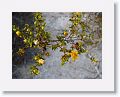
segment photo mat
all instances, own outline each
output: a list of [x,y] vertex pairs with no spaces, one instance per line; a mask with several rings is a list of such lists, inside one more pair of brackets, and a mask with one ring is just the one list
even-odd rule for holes
[[[1,44],[3,44],[3,46],[1,46],[1,56],[2,60],[0,61],[2,65],[1,64],[0,73],[1,78],[0,89],[2,91],[55,91],[67,91],[74,92],[72,91],[87,92],[114,92],[115,88],[114,69],[114,5],[113,0],[107,1],[102,0],[100,1],[95,0],[89,1],[80,0],[76,2],[71,0],[59,0],[61,1],[52,0],[49,3],[49,0],[42,1],[26,0],[22,1],[24,0],[18,1],[14,0],[7,3],[3,0],[1,5],[1,9],[0,9],[3,14],[1,14],[1,32],[3,32],[0,39],[1,39]],[[77,72],[71,72],[69,71],[74,70],[78,67],[74,64],[81,60],[82,56],[87,53],[82,54],[78,54],[77,51],[71,51],[69,55],[69,60],[62,65],[61,62],[61,58],[64,53],[60,51],[58,47],[55,51],[50,48],[48,48],[55,53],[51,54],[46,58],[42,56],[39,61],[40,65],[35,68],[27,68],[27,66],[35,66],[36,63],[35,60],[26,61],[26,63],[30,62],[34,64],[22,65],[12,64],[17,61],[13,61],[13,54],[12,49],[16,49],[16,55],[19,49],[17,48],[18,40],[16,43],[17,46],[13,47],[13,38],[14,36],[18,38],[22,41],[24,46],[24,42],[23,39],[20,34],[24,32],[20,29],[23,29],[25,25],[21,26],[19,25],[25,24],[25,23],[19,23],[18,24],[14,22],[13,17],[13,13],[15,12],[20,14],[22,13],[26,13],[26,17],[27,17],[27,13],[34,13],[38,12],[43,13],[43,17],[45,20],[49,18],[45,18],[45,13],[59,13],[86,12],[84,13],[95,12],[102,13],[102,52],[101,54],[102,60],[100,60],[102,65],[102,68],[100,67],[102,72],[97,73],[101,75],[101,77],[95,76],[98,78],[93,77],[87,73],[81,74],[82,70],[85,71],[83,67],[80,71],[80,77],[78,77]],[[53,65],[52,67],[50,63],[50,68],[47,67],[47,62],[51,62],[51,60],[47,60],[48,57],[48,59],[54,55],[58,49],[59,53],[63,53],[58,58],[54,57],[55,58],[60,62],[55,65],[61,67],[55,72],[57,73],[53,75]],[[53,31],[48,31],[47,29],[48,23],[45,28],[45,32],[49,32],[52,34],[49,36],[53,36]],[[15,24],[20,30],[16,31],[12,31]],[[26,56],[28,53],[26,49],[25,50],[25,57],[30,57],[31,60],[33,56]],[[60,26],[60,22],[54,24],[55,26],[54,27],[58,29],[58,23]],[[61,31],[59,36],[64,34],[65,29]],[[65,70],[67,66],[70,66],[70,70],[69,70]],[[21,18],[25,22],[22,14],[17,16],[21,16]],[[90,56],[86,56],[84,57],[92,63],[90,59],[86,57]],[[33,16],[26,19],[25,20],[29,19],[34,18]],[[26,22],[26,25],[27,24],[31,25],[32,24],[28,22]],[[63,72],[60,71],[63,70],[68,73],[67,74]],[[67,30],[66,36],[69,31],[70,30]],[[99,59],[95,54],[95,58]],[[21,62],[25,62],[23,58]],[[51,38],[51,40],[56,37],[56,36]],[[72,64],[70,65],[69,61],[70,62],[71,60]],[[39,75],[34,75],[33,72],[37,74]],[[24,51],[23,49],[20,49],[20,51]],[[90,64],[94,67],[95,65]],[[21,72],[21,71],[26,71],[22,73]],[[32,76],[33,77],[29,77],[28,75]],[[63,24],[59,27],[61,28]],[[21,68],[22,66],[26,68]],[[29,54],[32,54],[31,51]],[[81,75],[85,75],[86,76],[81,76]],[[34,25],[34,21],[32,22]],[[71,74],[75,74],[74,76]],[[26,76],[22,75],[27,75],[27,78]],[[86,62],[85,60],[83,63]],[[44,74],[47,73],[48,75]],[[27,60],[27,58],[24,59]],[[89,70],[89,68],[86,69]],[[65,75],[65,77],[62,76]],[[3,5],[5,4],[6,6]],[[57,16],[56,19],[57,21]],[[36,41],[35,44],[37,43]],[[72,56],[75,55],[74,57]],[[84,66],[87,67],[89,66]]]

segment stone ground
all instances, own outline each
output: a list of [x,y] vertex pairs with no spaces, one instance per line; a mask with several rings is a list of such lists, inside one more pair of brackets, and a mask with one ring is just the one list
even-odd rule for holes
[[[38,67],[41,72],[40,74],[36,76],[32,76],[29,71],[32,64],[35,64],[29,59],[31,59],[30,54],[33,54],[34,56],[34,51],[32,50],[28,50],[26,54],[26,59],[24,63],[25,64],[17,65],[13,65],[13,78],[24,79],[101,79],[102,77],[102,62],[100,62],[96,67],[87,57],[86,54],[79,55],[79,58],[74,62],[71,61],[66,64],[63,66],[61,66],[61,61],[60,59],[63,54],[63,53],[60,52],[59,49],[57,49],[54,51],[53,51],[50,49],[48,49],[51,55],[50,56],[46,58],[44,66]],[[70,21],[69,23],[70,13],[43,13],[43,15],[46,19],[47,26],[45,30],[51,32],[53,40],[57,34],[63,32],[63,31],[66,27],[67,30],[70,24],[71,25]],[[102,61],[102,44],[101,42],[98,46],[98,47],[92,49],[91,52],[94,54],[96,54],[96,57],[101,61]]]

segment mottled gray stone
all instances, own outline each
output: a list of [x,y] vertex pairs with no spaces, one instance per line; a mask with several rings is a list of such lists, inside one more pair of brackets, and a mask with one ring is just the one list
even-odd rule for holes
[[[19,79],[20,78],[26,78],[43,79],[89,79],[100,78],[103,76],[99,76],[96,71],[95,66],[86,56],[88,55],[84,54],[79,55],[79,59],[74,62],[71,61],[67,63],[63,66],[61,66],[61,61],[60,59],[63,54],[63,53],[60,52],[59,49],[57,49],[54,51],[53,51],[50,49],[47,50],[52,54],[48,57],[46,57],[45,64],[43,66],[39,67],[38,67],[41,73],[39,75],[32,77],[29,71],[30,66],[35,63],[31,63],[30,61],[18,68],[17,68],[16,72],[20,73]],[[55,36],[59,33],[64,32],[62,31],[66,28],[67,30],[70,24],[71,25],[70,21],[69,23],[70,13],[48,13],[46,12],[42,14],[45,17],[47,25],[46,30],[47,31],[51,32],[52,38],[55,39]],[[99,46],[91,50],[92,53],[95,54],[98,59],[102,61],[102,44],[99,45]],[[102,74],[102,62],[101,62],[97,65],[99,65],[98,71],[99,69],[100,74]],[[86,19],[84,18],[83,18],[84,20]],[[87,18],[87,13],[86,16]]]

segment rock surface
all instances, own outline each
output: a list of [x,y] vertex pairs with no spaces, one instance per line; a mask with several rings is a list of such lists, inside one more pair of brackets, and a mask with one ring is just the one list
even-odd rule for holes
[[[87,58],[86,54],[82,54],[78,56],[80,57],[74,62],[71,61],[67,63],[63,66],[61,66],[61,61],[60,59],[63,54],[63,53],[60,52],[59,49],[57,49],[54,51],[53,51],[50,49],[48,49],[51,55],[50,56],[46,58],[45,63],[43,66],[39,67],[40,72],[41,72],[40,74],[36,76],[32,76],[29,71],[32,64],[34,64],[31,60],[30,54],[34,54],[33,50],[29,49],[26,54],[26,59],[23,64],[19,65],[20,66],[13,65],[13,78],[22,79],[98,79],[102,78],[102,43],[97,47],[92,49],[91,52],[96,55],[97,58],[101,61],[98,65],[97,67]],[[70,15],[72,14],[68,13],[48,13],[46,12],[42,14],[45,17],[47,25],[46,30],[47,31],[52,32],[51,34],[53,39],[55,39],[55,36],[59,33],[63,32],[64,28],[69,29],[68,26],[72,24],[69,21]]]

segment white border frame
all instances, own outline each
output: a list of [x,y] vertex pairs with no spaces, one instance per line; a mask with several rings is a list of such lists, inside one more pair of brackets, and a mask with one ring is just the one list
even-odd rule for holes
[[[0,65],[0,89],[3,91],[114,91],[114,4],[112,0],[107,1],[107,0],[56,0],[44,0],[40,1],[36,0],[14,0],[10,1],[6,0],[3,0],[0,4],[1,7],[0,12],[1,12],[0,19],[0,23],[1,27],[0,32],[1,33],[0,38],[0,45],[1,43],[0,52],[1,56]],[[38,12],[36,11],[43,12],[75,12],[79,11],[84,12],[102,12],[102,35],[103,33],[102,40],[102,79],[12,79],[12,28],[12,12]]]

